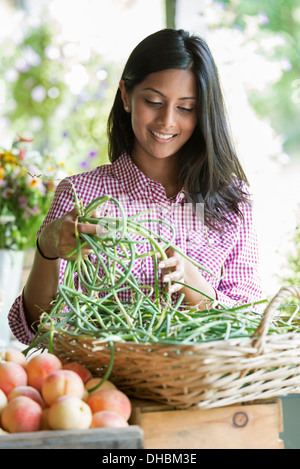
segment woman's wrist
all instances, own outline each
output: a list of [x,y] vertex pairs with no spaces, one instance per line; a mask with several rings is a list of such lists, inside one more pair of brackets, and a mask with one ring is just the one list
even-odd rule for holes
[[39,238],[37,238],[36,241],[36,246],[39,253],[42,258],[48,260],[56,260],[60,258],[58,257],[49,257],[44,254],[40,246],[39,242]]
[[206,280],[198,269],[194,266],[190,265],[188,269],[185,269],[185,284],[190,286],[184,286],[181,292],[185,294],[185,298],[188,303],[194,306],[198,306],[199,309],[206,309],[210,307],[213,302],[216,298],[216,292],[210,283]]
[[208,309],[210,308],[216,298],[215,297],[215,291],[206,292],[204,288],[202,289],[197,286],[197,290],[199,290],[203,292],[203,294],[188,287],[185,287],[180,291],[185,294],[185,299],[187,303],[193,306],[197,306],[199,310]]
[[54,261],[59,259],[59,256],[57,250],[53,247],[53,243],[52,239],[53,239],[52,231],[49,227],[53,224],[51,223],[47,225],[46,225],[40,234],[36,241],[36,244],[37,250],[41,258],[48,260]]

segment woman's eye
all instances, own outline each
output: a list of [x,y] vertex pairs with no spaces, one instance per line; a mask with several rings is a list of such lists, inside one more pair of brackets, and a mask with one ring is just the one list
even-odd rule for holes
[[[145,102],[150,106],[155,107],[159,107],[163,105],[163,103],[161,102],[152,101],[146,98],[145,97]],[[194,110],[194,108],[187,108],[179,106],[178,105],[178,110],[185,113],[192,113]]]
[[190,113],[194,111],[194,108],[189,108],[179,107],[178,109],[184,112]]
[[146,99],[145,98],[145,102],[148,104],[152,106],[158,106],[162,104],[161,102],[157,102]]

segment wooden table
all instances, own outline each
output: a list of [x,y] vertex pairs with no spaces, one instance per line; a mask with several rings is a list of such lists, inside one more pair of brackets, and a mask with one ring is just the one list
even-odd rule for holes
[[148,401],[132,400],[133,408],[130,422],[141,427],[144,434],[144,449],[284,449],[283,442],[278,435],[283,431],[283,423],[281,403],[280,398],[266,401],[243,404],[204,410],[175,410],[170,407]]

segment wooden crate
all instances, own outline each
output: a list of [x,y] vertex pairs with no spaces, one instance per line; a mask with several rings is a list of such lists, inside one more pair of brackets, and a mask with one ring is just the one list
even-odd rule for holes
[[54,431],[43,431],[28,433],[0,434],[0,450],[3,449],[143,449],[143,433],[140,427],[132,425],[126,428],[98,428],[86,430]]
[[284,449],[283,443],[278,434],[283,431],[283,423],[281,403],[278,398],[270,401],[256,402],[204,410],[175,410],[167,406],[147,401],[132,400],[133,408],[130,422],[135,425],[139,425],[144,433],[144,449]]

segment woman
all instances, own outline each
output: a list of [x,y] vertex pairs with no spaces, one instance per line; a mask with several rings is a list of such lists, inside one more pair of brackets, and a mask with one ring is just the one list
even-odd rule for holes
[[[217,71],[213,58],[205,41],[182,30],[165,29],[147,37],[132,52],[125,66],[108,121],[109,149],[110,164],[70,178],[84,206],[97,197],[108,194],[123,201],[128,214],[150,207],[157,219],[166,220],[174,226],[176,245],[191,258],[202,264],[212,275],[199,268],[170,248],[166,251],[167,259],[160,263],[162,285],[169,281],[171,294],[185,293],[185,301],[201,308],[207,297],[229,306],[242,302],[253,302],[261,299],[261,290],[257,271],[258,263],[256,236],[252,224],[252,210],[246,177],[236,155],[230,138]],[[37,249],[32,269],[22,295],[14,303],[9,314],[9,322],[13,333],[21,342],[29,343],[33,337],[32,324],[38,320],[41,310],[47,310],[57,291],[58,283],[62,281],[67,255],[75,246],[75,227],[77,212],[74,206],[73,188],[67,178],[59,184],[52,205],[38,234]],[[154,283],[153,259],[149,258],[144,264],[135,266],[135,276],[142,282]],[[96,225],[78,223],[78,231],[84,233],[96,233]],[[170,235],[161,224],[161,234],[168,239]],[[90,253],[89,248],[83,248],[83,256]]]

